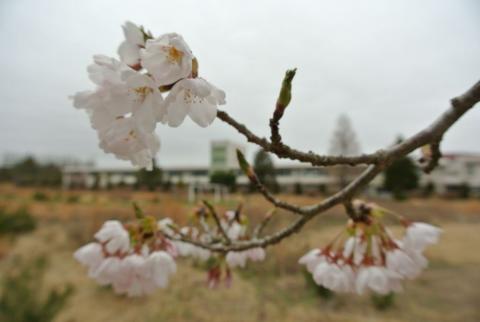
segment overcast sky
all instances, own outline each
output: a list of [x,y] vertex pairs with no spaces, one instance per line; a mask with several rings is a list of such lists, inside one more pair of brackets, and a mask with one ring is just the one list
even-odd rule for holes
[[[114,56],[122,37],[121,25],[126,19],[143,25],[157,35],[167,32],[177,32],[182,34],[199,60],[201,75],[227,92],[227,105],[222,108],[259,134],[268,136],[268,123],[284,72],[288,68],[297,67],[292,102],[282,122],[283,140],[297,148],[323,153],[327,151],[336,118],[345,112],[351,119],[364,152],[370,152],[391,143],[398,134],[409,135],[424,127],[448,106],[449,99],[461,93],[480,78],[480,1],[439,1],[278,1],[101,1],[97,0],[67,1],[1,0],[0,5],[0,65],[0,100],[2,115],[0,119],[0,155],[30,153],[43,156],[67,156],[113,164],[114,158],[102,152],[85,113],[74,109],[67,95],[94,87],[87,78],[86,67],[95,53]],[[210,140],[226,138],[245,143],[245,139],[217,119],[211,127],[203,130],[188,119],[180,128],[156,127],[163,144],[158,158],[161,165],[207,165]],[[444,138],[444,151],[480,151],[480,105],[456,124]],[[252,146],[247,146],[250,154],[256,149]]]

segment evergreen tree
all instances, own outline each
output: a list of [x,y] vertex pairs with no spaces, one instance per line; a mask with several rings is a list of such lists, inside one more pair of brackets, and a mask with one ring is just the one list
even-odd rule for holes
[[154,190],[161,185],[162,181],[162,173],[161,168],[157,167],[155,159],[153,159],[153,168],[151,171],[147,171],[147,170],[143,168],[138,171],[136,177],[137,177],[137,181],[136,186],[138,188],[146,187],[148,190],[152,191]]
[[232,191],[235,189],[236,181],[236,176],[234,172],[232,171],[214,171],[210,176],[210,182],[223,185],[227,187]]
[[[385,170],[384,175],[384,183],[383,185],[385,189],[393,193],[394,197],[397,199],[404,199],[407,191],[415,189],[418,187],[419,176],[417,167],[414,162],[410,157],[406,156],[395,161]],[[400,143],[403,139],[399,138],[396,143]]]

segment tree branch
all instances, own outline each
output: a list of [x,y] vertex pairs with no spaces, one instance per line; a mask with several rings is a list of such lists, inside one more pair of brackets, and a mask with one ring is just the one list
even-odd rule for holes
[[225,240],[225,244],[231,244],[231,241],[229,237],[221,223],[217,213],[213,206],[205,200],[202,200],[203,203],[207,208],[212,216],[219,231],[224,238]]
[[281,158],[289,159],[312,164],[315,166],[324,166],[345,164],[349,165],[368,164],[376,164],[383,155],[383,151],[380,150],[373,154],[363,154],[359,156],[350,157],[344,156],[324,156],[316,154],[311,151],[307,152],[303,152],[292,148],[281,142],[275,145],[265,138],[258,136],[249,130],[245,125],[240,123],[230,116],[227,112],[218,109],[216,117],[234,128],[247,139],[247,141],[255,144],[261,147],[266,151],[274,154]]
[[[275,244],[297,232],[310,220],[321,213],[341,203],[347,203],[363,188],[395,160],[408,154],[421,146],[438,141],[451,126],[480,100],[480,81],[463,94],[451,100],[451,107],[426,128],[400,143],[385,150],[380,150],[372,154],[355,157],[343,157],[319,156],[312,153],[306,153],[291,149],[287,147],[285,157],[318,165],[349,164],[372,163],[367,169],[348,185],[338,192],[315,205],[297,208],[303,215],[295,220],[292,224],[277,232],[264,238],[247,241],[239,241],[229,245],[217,244],[212,245],[181,239],[180,240],[214,251],[223,252],[234,250],[238,251],[256,247],[265,247]],[[271,143],[266,140],[255,135],[243,125],[236,121],[223,111],[218,111],[217,117],[233,127],[246,137],[248,141],[258,144],[266,150],[281,156],[276,151],[272,150]],[[170,237],[178,239],[182,237]]]
[[258,238],[261,234],[270,221],[276,211],[276,209],[274,208],[267,213],[263,219],[256,227],[253,233],[253,237],[256,238]]

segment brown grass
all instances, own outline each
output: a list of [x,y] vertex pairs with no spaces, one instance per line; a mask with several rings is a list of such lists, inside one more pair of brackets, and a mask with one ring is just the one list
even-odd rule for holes
[[[40,220],[39,230],[12,240],[3,240],[0,247],[9,254],[0,262],[0,273],[10,265],[14,257],[29,257],[42,254],[48,255],[50,264],[46,277],[46,284],[60,286],[66,283],[75,284],[76,291],[66,308],[58,315],[57,322],[89,321],[93,322],[206,321],[407,321],[480,321],[480,233],[480,204],[478,200],[460,201],[431,199],[402,202],[382,201],[382,204],[413,219],[425,220],[439,225],[445,230],[440,243],[428,250],[431,265],[418,280],[406,283],[405,292],[396,297],[394,307],[382,312],[375,310],[367,296],[342,295],[325,302],[307,288],[300,267],[295,263],[307,248],[323,244],[339,230],[345,219],[341,208],[336,208],[309,223],[303,233],[268,249],[268,258],[263,264],[251,265],[247,270],[235,273],[233,286],[229,289],[224,287],[212,291],[205,288],[205,272],[191,266],[188,261],[179,261],[179,270],[168,289],[160,290],[150,297],[141,299],[130,299],[114,295],[110,290],[99,287],[87,277],[83,268],[72,259],[72,251],[90,238],[106,218],[131,218],[131,200],[137,200],[146,211],[159,216],[166,215],[185,223],[194,206],[186,203],[184,194],[171,195],[156,193],[121,191],[101,192],[44,190],[49,197],[49,201],[34,201],[32,197],[37,189],[19,189],[9,186],[0,186],[0,205],[10,208],[25,206]],[[218,206],[225,209],[242,200],[245,204],[245,212],[251,215],[254,222],[260,219],[270,207],[259,195],[237,196]],[[270,229],[278,228],[286,224],[291,216],[279,211]],[[281,196],[301,204],[315,203],[315,197]],[[78,200],[72,202],[71,196],[77,196]]]

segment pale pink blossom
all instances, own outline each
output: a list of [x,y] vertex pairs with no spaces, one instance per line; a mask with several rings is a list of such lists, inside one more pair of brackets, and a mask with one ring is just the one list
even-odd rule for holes
[[398,274],[389,270],[382,266],[366,266],[360,268],[357,274],[355,285],[356,292],[361,295],[365,293],[369,289],[375,292],[380,294],[385,295],[391,292],[398,292],[402,290],[401,283],[400,285],[401,276]]
[[155,285],[160,288],[165,288],[168,284],[169,279],[176,271],[176,265],[174,260],[170,254],[164,251],[156,251],[151,253],[147,259],[146,262],[147,267]]
[[93,273],[92,276],[100,285],[108,285],[114,282],[118,279],[122,277],[122,270],[121,259],[113,256],[114,257],[108,257],[103,260]]
[[315,269],[318,265],[326,260],[326,258],[321,254],[321,250],[319,249],[312,249],[299,259],[299,264],[305,265],[308,272],[313,273]]
[[119,272],[111,282],[114,290],[118,294],[126,294],[130,297],[136,297],[150,294],[155,290],[155,286],[151,281],[151,277],[147,266],[145,257],[137,254],[131,254],[120,261],[119,266]]
[[167,112],[164,120],[169,126],[178,127],[184,120],[187,115],[197,124],[202,127],[208,127],[213,121],[217,114],[217,106],[225,103],[225,93],[202,78],[191,78],[178,81],[173,87],[165,100]]
[[127,21],[122,27],[125,39],[120,45],[118,49],[118,53],[120,57],[121,61],[128,65],[133,67],[138,68],[140,64],[140,49],[145,46],[145,41],[144,34],[140,28],[140,27],[129,21]]
[[434,226],[424,223],[414,222],[407,227],[405,237],[403,241],[404,247],[408,249],[423,251],[427,246],[437,243],[442,230]]
[[240,267],[242,268],[246,266],[247,260],[256,261],[263,261],[266,255],[264,249],[260,247],[256,247],[251,249],[240,251],[229,251],[226,256],[226,262],[230,268]]
[[325,261],[323,261],[316,266],[313,272],[313,278],[316,283],[327,288],[337,292],[349,292],[352,290],[354,281],[354,275],[353,271],[350,266],[344,265],[339,265]]
[[417,277],[422,271],[423,267],[413,260],[404,250],[400,248],[396,248],[396,249],[386,252],[386,268],[401,275],[401,276],[406,277],[412,279]]
[[141,64],[155,79],[158,85],[170,85],[183,78],[189,77],[192,72],[192,64],[193,54],[181,35],[174,33],[167,33],[155,39],[148,39],[145,45],[145,49],[140,49]]
[[105,249],[109,254],[122,253],[127,253],[130,249],[130,239],[128,233],[120,222],[115,220],[111,220],[104,223],[101,229],[95,234],[95,238],[100,242],[105,244]]
[[93,274],[98,267],[100,265],[104,258],[103,250],[101,244],[93,242],[83,246],[77,250],[74,254],[74,258],[84,266],[88,267],[88,275],[92,278]]

